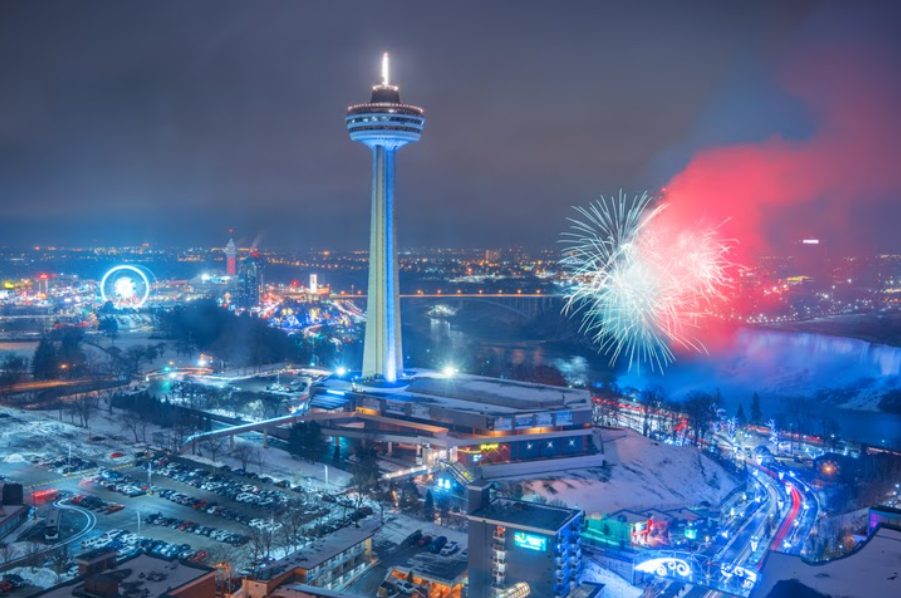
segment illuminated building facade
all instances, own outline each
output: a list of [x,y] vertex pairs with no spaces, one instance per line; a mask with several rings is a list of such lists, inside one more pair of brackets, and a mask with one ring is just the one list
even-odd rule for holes
[[367,303],[367,317],[364,346],[363,376],[367,378],[381,378],[393,384],[403,373],[403,363],[398,281],[398,265],[396,252],[395,201],[396,153],[400,147],[419,140],[425,120],[422,108],[401,103],[398,87],[390,84],[388,58],[386,53],[383,58],[381,83],[373,87],[369,103],[350,106],[345,117],[350,139],[364,144],[371,149],[373,164],[371,187],[371,222]]
[[233,239],[230,239],[224,251],[226,258],[226,274],[229,276],[235,276],[237,269],[237,249]]
[[503,499],[491,496],[491,481],[477,481],[468,486],[468,502],[469,598],[491,598],[519,584],[527,583],[533,596],[554,597],[566,597],[576,586],[582,570],[582,558],[580,536],[583,513],[577,510],[522,501]]
[[245,309],[250,309],[259,306],[261,297],[263,261],[258,252],[254,251],[246,258],[242,262],[241,271],[239,277],[239,299],[238,304]]

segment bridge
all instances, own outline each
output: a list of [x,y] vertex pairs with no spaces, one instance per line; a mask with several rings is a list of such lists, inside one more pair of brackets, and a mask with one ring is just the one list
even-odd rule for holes
[[[416,291],[416,293],[400,295],[401,300],[410,301],[437,302],[461,306],[465,302],[477,302],[491,305],[501,310],[513,313],[520,317],[527,319],[532,318],[546,311],[561,309],[566,296],[559,293],[527,292],[453,292],[449,293]],[[363,294],[334,293],[328,297],[337,302],[355,302],[359,300],[365,300],[367,296]]]
[[[560,299],[566,296],[562,294],[556,293],[543,293],[539,292],[531,293],[518,292],[508,293],[501,292],[485,293],[481,292],[473,293],[469,292],[465,293],[460,292],[448,293],[435,292],[431,293],[418,292],[413,294],[401,294],[400,299],[472,299],[476,298],[481,299],[536,299],[555,298]],[[361,293],[353,294],[341,292],[330,294],[329,298],[335,300],[349,300],[366,299],[367,295]]]

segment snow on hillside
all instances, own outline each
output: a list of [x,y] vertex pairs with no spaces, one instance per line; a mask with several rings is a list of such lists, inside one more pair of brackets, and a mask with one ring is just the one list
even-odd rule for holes
[[697,505],[703,502],[718,504],[735,488],[737,481],[719,465],[692,447],[677,447],[656,442],[630,430],[618,430],[604,433],[604,454],[597,456],[598,466],[565,470],[555,474],[532,478],[506,478],[502,480],[512,486],[517,483],[521,485],[526,499],[540,496],[549,501],[556,500],[584,510],[588,513],[609,513],[624,508],[639,510],[650,508],[666,509]]
[[630,584],[616,573],[604,568],[592,561],[586,561],[585,570],[582,577],[582,581],[600,583],[604,585],[602,595],[606,598],[637,598],[642,595],[642,590]]

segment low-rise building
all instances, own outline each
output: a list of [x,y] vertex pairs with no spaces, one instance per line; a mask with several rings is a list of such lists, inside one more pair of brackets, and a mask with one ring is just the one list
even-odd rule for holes
[[274,595],[284,585],[300,583],[329,590],[340,590],[363,573],[373,564],[372,537],[378,527],[378,522],[372,518],[362,520],[355,525],[344,527],[316,540],[312,544],[269,565],[260,572],[243,580],[243,595],[247,598],[263,598]]
[[393,567],[390,573],[388,582],[398,582],[407,581],[425,590],[426,595],[430,598],[459,598],[463,596],[467,576],[468,560],[459,552],[453,555],[446,556],[424,552],[413,556],[403,565]]
[[116,564],[116,551],[104,551],[81,556],[77,559],[80,575],[73,580],[50,588],[36,595],[48,598],[64,598],[68,597],[85,598],[110,598],[124,596],[133,596],[185,598],[215,598],[216,592],[215,570],[206,566],[173,559],[167,559],[142,553]]

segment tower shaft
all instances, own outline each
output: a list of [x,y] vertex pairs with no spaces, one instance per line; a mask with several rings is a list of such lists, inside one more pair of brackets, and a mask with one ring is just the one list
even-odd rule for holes
[[387,382],[394,382],[403,370],[397,258],[396,252],[395,207],[395,170],[396,148],[376,144],[372,149],[373,168],[371,198],[371,221],[367,302],[367,316],[364,346],[363,377],[382,376]]

